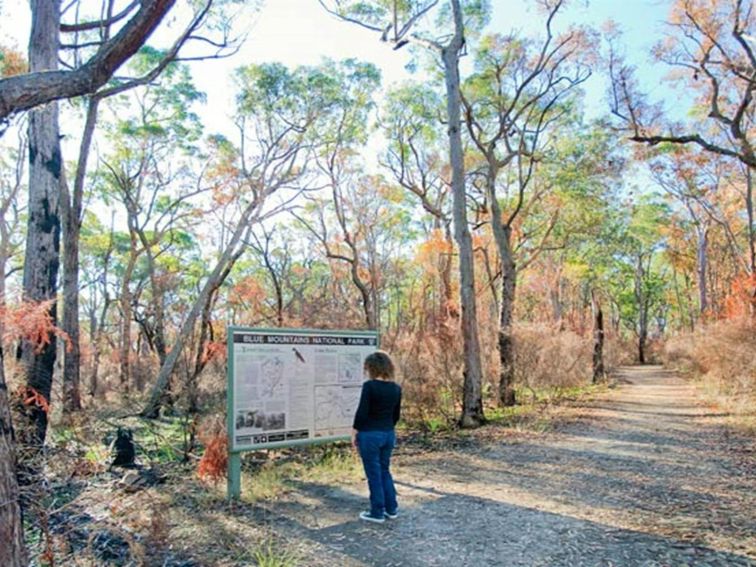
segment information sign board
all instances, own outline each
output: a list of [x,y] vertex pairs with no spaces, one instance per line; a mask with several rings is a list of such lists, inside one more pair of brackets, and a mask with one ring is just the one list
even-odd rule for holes
[[366,356],[378,349],[378,336],[376,332],[278,329],[259,329],[230,327],[228,331],[228,394],[229,446],[232,453],[243,451],[329,441],[348,438],[364,379],[363,365]]

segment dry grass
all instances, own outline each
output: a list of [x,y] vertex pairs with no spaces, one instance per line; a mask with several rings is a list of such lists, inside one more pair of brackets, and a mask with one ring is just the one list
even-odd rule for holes
[[515,351],[516,355],[515,378],[516,384],[533,390],[558,387],[572,387],[587,383],[591,376],[591,339],[570,331],[555,331],[538,324],[519,324],[515,331]]
[[[408,334],[397,337],[389,347],[396,359],[404,392],[403,419],[410,428],[419,428],[433,432],[453,425],[459,414],[462,398],[462,362],[461,339],[458,335],[444,337],[434,334]],[[522,323],[515,326],[515,387],[526,394],[520,398],[525,402],[567,389],[589,385],[592,377],[592,337],[590,333],[582,334],[569,330],[558,330],[548,325],[532,323]],[[482,354],[484,374],[484,402],[493,404],[498,386],[499,365],[496,341],[496,325],[484,327],[481,331]],[[634,363],[635,345],[632,340],[608,336],[605,346],[605,365],[608,373],[617,366]]]
[[664,364],[700,381],[707,395],[736,416],[739,423],[756,432],[756,322],[743,318],[737,320],[716,322],[699,328],[693,333],[682,334],[672,338],[667,342],[664,353]]

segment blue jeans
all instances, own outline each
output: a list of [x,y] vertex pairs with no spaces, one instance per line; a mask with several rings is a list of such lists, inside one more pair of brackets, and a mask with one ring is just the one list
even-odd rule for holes
[[397,509],[396,491],[390,469],[390,459],[395,443],[395,432],[391,431],[359,431],[357,435],[357,443],[367,479],[370,493],[371,516],[383,518],[384,512],[392,514],[396,513]]

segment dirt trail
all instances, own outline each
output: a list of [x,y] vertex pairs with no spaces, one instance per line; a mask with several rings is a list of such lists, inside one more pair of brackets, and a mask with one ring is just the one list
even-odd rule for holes
[[496,440],[482,434],[451,450],[422,452],[410,445],[400,449],[394,462],[402,517],[378,527],[355,519],[366,502],[366,486],[359,484],[336,487],[304,483],[283,500],[243,512],[290,540],[303,553],[302,566],[438,566],[727,565],[756,565],[756,484],[753,445],[728,433],[722,415],[701,404],[691,385],[658,367],[624,368],[618,375],[619,386],[596,399],[568,408],[556,430],[545,434],[523,434]]

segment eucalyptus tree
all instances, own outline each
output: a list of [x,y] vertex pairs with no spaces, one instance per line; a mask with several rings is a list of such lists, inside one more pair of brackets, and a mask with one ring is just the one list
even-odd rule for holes
[[437,328],[443,338],[448,338],[447,319],[458,319],[459,312],[454,306],[456,302],[452,282],[453,255],[449,252],[453,249],[451,194],[448,163],[444,147],[443,100],[433,89],[416,84],[401,87],[388,93],[380,118],[380,123],[387,141],[387,146],[381,161],[382,166],[389,171],[393,181],[408,192],[420,205],[427,216],[427,233],[430,238],[440,235],[449,253],[440,254],[438,269],[442,289]]
[[[102,101],[135,88],[151,84],[168,69],[169,65],[182,59],[181,51],[199,43],[203,46],[192,54],[190,60],[211,59],[225,57],[235,52],[238,42],[229,36],[228,14],[224,11],[237,0],[204,0],[191,5],[189,21],[169,48],[160,50],[146,47],[134,55],[116,78],[85,97],[84,122],[72,186],[67,183],[62,184],[61,201],[61,212],[65,242],[63,258],[63,282],[64,305],[62,326],[70,341],[64,355],[63,379],[64,393],[64,411],[74,411],[80,407],[79,381],[80,377],[79,312],[78,294],[79,290],[79,236],[82,221],[84,192],[90,153],[94,138],[99,111]],[[115,32],[119,21],[128,15],[128,8],[117,16],[113,15],[114,3],[110,2],[107,7],[105,20],[96,25],[81,20],[87,17],[86,6],[77,6],[75,22],[65,25],[68,32],[73,33],[76,41],[61,46],[68,65],[72,68],[80,67],[85,59],[98,51]]]
[[[610,45],[608,60],[612,83],[610,92],[613,112],[631,140],[649,146],[668,144],[692,146],[709,153],[739,161],[743,167],[743,204],[748,221],[747,233],[750,257],[747,274],[756,281],[756,218],[754,214],[754,172],[756,168],[756,97],[756,14],[750,1],[712,2],[705,0],[676,0],[672,3],[664,37],[654,49],[653,57],[670,68],[670,78],[677,93],[673,104],[689,111],[685,120],[674,119],[673,113],[658,102],[650,100],[637,76],[636,69],[627,63],[618,48],[619,34],[613,31],[609,34]],[[751,283],[751,295],[756,300],[756,285]]]
[[109,313],[117,298],[118,285],[112,276],[118,265],[116,254],[115,214],[112,210],[109,225],[104,223],[92,212],[85,213],[82,220],[81,233],[81,253],[80,264],[83,276],[81,280],[81,303],[84,317],[88,324],[88,341],[92,353],[89,366],[89,376],[87,394],[92,398],[96,398],[99,391],[99,379],[100,365],[108,337],[106,330],[110,325]]
[[[553,30],[553,21],[562,6],[562,0],[548,4],[544,39],[532,40],[514,35],[493,35],[484,37],[475,53],[475,72],[465,81],[462,91],[466,127],[483,164],[478,170],[478,180],[490,209],[491,224],[502,266],[502,286],[498,342],[500,367],[498,399],[504,405],[515,404],[513,321],[518,267],[512,233],[551,188],[536,179],[538,164],[544,160],[544,148],[557,134],[554,125],[569,112],[578,87],[590,76],[590,69],[582,63],[587,36],[585,30],[573,29],[559,36]],[[553,219],[547,221],[540,240],[544,243],[554,226]]]
[[[459,0],[451,0],[442,3],[438,0],[412,0],[405,2],[386,0],[361,1],[355,0],[320,0],[321,4],[331,13],[345,21],[357,24],[379,34],[382,41],[390,43],[398,50],[408,43],[424,48],[441,61],[446,93],[446,118],[448,130],[455,239],[459,249],[461,322],[464,350],[464,382],[463,405],[460,423],[463,427],[476,427],[485,421],[482,402],[482,369],[476,307],[473,245],[467,218],[465,171],[462,137],[462,119],[460,107],[460,83],[459,60],[466,47],[466,35],[482,27],[488,15],[488,2],[475,0],[463,3]],[[435,29],[427,27],[429,16],[435,13],[437,17]]]
[[[125,210],[130,244],[127,265],[123,275],[119,301],[121,307],[122,325],[120,356],[120,381],[126,389],[130,386],[130,366],[132,343],[131,327],[134,316],[134,299],[131,292],[131,280],[140,257],[147,259],[145,269],[151,292],[152,321],[143,321],[143,328],[162,365],[167,355],[164,274],[160,273],[159,259],[170,249],[179,233],[198,219],[196,200],[207,188],[202,185],[202,171],[197,171],[191,166],[198,156],[197,143],[203,131],[198,117],[193,110],[193,105],[204,100],[204,95],[194,88],[187,66],[175,63],[166,67],[159,82],[128,91],[112,99],[113,114],[118,118],[108,131],[113,150],[102,159],[102,189],[109,200],[119,202]],[[153,67],[155,58],[162,58],[161,53],[145,50],[130,63],[136,69]]]
[[663,256],[664,240],[661,230],[664,225],[664,219],[669,217],[669,209],[652,196],[643,196],[636,201],[624,215],[620,247],[617,254],[612,276],[614,300],[616,301],[621,322],[637,336],[638,361],[642,364],[649,362],[647,344],[655,318],[660,332],[666,325],[666,314],[668,307],[666,297],[667,279],[666,275],[667,269]]
[[323,248],[328,259],[345,264],[348,268],[350,279],[359,294],[366,328],[378,329],[380,324],[379,277],[376,261],[376,251],[370,249],[370,244],[375,242],[375,231],[381,205],[375,191],[381,184],[380,180],[363,175],[364,167],[358,155],[358,149],[367,143],[371,130],[369,123],[374,105],[373,96],[380,86],[380,74],[372,64],[359,63],[353,60],[346,60],[336,64],[328,61],[323,69],[324,75],[320,80],[328,89],[329,105],[319,120],[316,136],[315,164],[330,194],[327,202],[316,196],[314,207],[308,207],[316,218],[310,221],[297,214],[297,218],[312,234]]
[[[147,0],[131,3],[119,14],[112,13],[113,2],[107,2],[111,10],[103,10],[103,16],[93,21],[74,24],[61,24],[61,0],[35,0],[31,2],[32,18],[29,57],[29,72],[0,79],[0,136],[11,114],[31,109],[29,122],[30,156],[29,216],[24,273],[24,298],[35,302],[55,299],[60,235],[59,196],[63,182],[63,161],[59,145],[58,108],[54,101],[95,92],[110,79],[113,73],[140,48],[174,5],[174,0]],[[69,70],[59,70],[60,32],[75,34],[83,29],[97,29],[122,20],[123,26],[111,37],[104,38],[96,52],[79,67]],[[27,386],[49,401],[55,356],[55,341],[40,349],[24,340],[20,351],[27,368]],[[33,408],[28,412],[22,432],[23,438],[37,447],[43,443],[47,428],[47,413],[41,408]],[[3,564],[14,565],[26,563],[21,536],[12,538],[10,546],[4,546]],[[11,452],[0,455],[0,465],[12,477],[15,469]],[[6,510],[13,510],[17,495],[1,490],[0,497]],[[3,443],[13,447],[9,422],[0,433]],[[17,536],[21,530],[20,517],[6,518]],[[7,398],[0,400],[0,414],[7,415]],[[54,324],[56,319],[55,301],[51,302],[50,314]]]
[[170,378],[204,308],[214,297],[245,249],[254,225],[290,207],[293,199],[312,182],[309,169],[312,164],[314,145],[313,130],[319,126],[319,117],[326,115],[332,104],[332,84],[321,68],[302,67],[293,71],[280,64],[262,64],[239,68],[235,74],[238,91],[236,105],[236,123],[239,134],[238,147],[221,137],[212,137],[207,183],[211,190],[213,206],[204,217],[217,223],[220,233],[212,267],[204,274],[198,293],[182,321],[141,414],[147,417],[156,417],[164,403]]

